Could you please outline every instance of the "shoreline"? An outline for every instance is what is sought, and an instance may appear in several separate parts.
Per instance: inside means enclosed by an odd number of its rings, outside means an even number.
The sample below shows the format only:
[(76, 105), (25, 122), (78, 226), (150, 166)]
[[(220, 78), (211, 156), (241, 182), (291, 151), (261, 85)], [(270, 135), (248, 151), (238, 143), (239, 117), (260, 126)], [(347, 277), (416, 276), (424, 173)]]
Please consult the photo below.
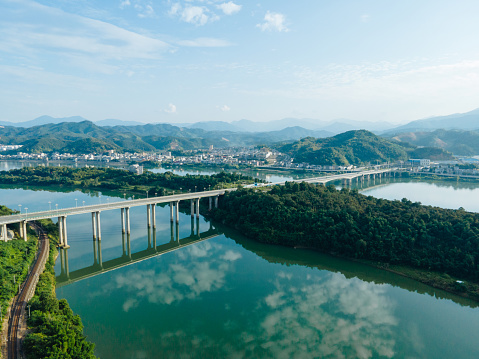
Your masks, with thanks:
[[(408, 278), (437, 289), (474, 301), (479, 307), (479, 283), (463, 280), (456, 279), (445, 273), (436, 272), (413, 267), (412, 266), (391, 264), (372, 260), (362, 259), (357, 259), (339, 255), (334, 253), (330, 253), (324, 252), (312, 247), (300, 246), (288, 247), (290, 246), (284, 246), (288, 248), (308, 250), (329, 255), (335, 257), (363, 264)], [(466, 289), (465, 291), (459, 291), (452, 289), (449, 285), (457, 284), (463, 284)], [(257, 240), (247, 237), (259, 243), (263, 243)], [(449, 283), (444, 283), (444, 281), (449, 281)], [(469, 289), (468, 287), (474, 287)]]

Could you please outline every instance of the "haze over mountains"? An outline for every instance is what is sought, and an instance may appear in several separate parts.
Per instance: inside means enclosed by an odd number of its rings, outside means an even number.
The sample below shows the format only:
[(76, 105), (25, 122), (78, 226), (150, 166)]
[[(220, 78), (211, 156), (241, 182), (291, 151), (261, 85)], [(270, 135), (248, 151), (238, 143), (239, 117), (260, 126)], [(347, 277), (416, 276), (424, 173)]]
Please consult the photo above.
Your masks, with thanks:
[(458, 155), (479, 155), (479, 109), (467, 113), (417, 120), (392, 129), (390, 123), (357, 122), (349, 120), (341, 120), (328, 122), (311, 119), (298, 119), (290, 118), (269, 122), (254, 122), (246, 120), (235, 121), (231, 123), (214, 121), (178, 124), (154, 123), (145, 124), (140, 122), (110, 119), (94, 122), (89, 121), (80, 116), (61, 118), (42, 116), (36, 119), (20, 123), (0, 122), (0, 143), (9, 144), (23, 144), (22, 150), (29, 152), (45, 152), (57, 150), (78, 152), (82, 150), (101, 151), (108, 149), (122, 149), (148, 151), (162, 149), (189, 149), (206, 148), (211, 145), (218, 147), (245, 146), (264, 144), (285, 143), (307, 138), (328, 138), (348, 131), (365, 129), (374, 133), (412, 146), (440, 148)]
[[(404, 125), (399, 126), (386, 122), (375, 122), (355, 121), (347, 119), (340, 119), (329, 121), (307, 118), (288, 118), (267, 122), (255, 122), (244, 119), (232, 122), (214, 121), (203, 121), (192, 123), (168, 123), (174, 126), (183, 128), (198, 129), (206, 131), (249, 132), (256, 133), (261, 132), (280, 131), (291, 126), (295, 128), (298, 133), (300, 128), (305, 129), (303, 136), (325, 137), (341, 133), (346, 131), (364, 129), (379, 134), (396, 134), (404, 132), (427, 131), (433, 131), (438, 129), (473, 130), (479, 130), (479, 108), (469, 112), (435, 117), (412, 121)], [(48, 124), (56, 124), (64, 122), (80, 122), (88, 120), (80, 116), (57, 118), (44, 115), (33, 120), (16, 123), (12, 122), (0, 121), (0, 126), (29, 127)], [(105, 119), (94, 123), (98, 126), (139, 126), (147, 124), (139, 121), (126, 121), (115, 119)]]

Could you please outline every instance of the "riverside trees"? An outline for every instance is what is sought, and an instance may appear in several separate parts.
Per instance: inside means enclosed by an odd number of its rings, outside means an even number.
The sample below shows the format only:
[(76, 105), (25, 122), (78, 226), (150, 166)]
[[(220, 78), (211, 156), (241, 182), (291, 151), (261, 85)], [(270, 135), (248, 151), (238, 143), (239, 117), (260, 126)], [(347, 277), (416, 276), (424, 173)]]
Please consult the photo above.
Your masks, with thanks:
[(257, 192), (245, 189), (227, 194), (221, 200), (220, 208), (213, 211), (214, 218), (239, 229), (248, 236), (262, 242), (290, 246), (308, 247), (349, 257), (373, 260), (394, 264), (403, 264), (443, 272), (460, 277), (478, 281), (479, 277), (478, 263), (479, 259), (479, 214), (466, 212), (462, 209), (456, 210), (445, 209), (414, 203), (406, 199), (391, 201), (363, 195), (356, 190), (337, 190), (332, 186), (316, 186), (303, 183), (288, 183), (284, 186), (275, 186), (270, 192)]

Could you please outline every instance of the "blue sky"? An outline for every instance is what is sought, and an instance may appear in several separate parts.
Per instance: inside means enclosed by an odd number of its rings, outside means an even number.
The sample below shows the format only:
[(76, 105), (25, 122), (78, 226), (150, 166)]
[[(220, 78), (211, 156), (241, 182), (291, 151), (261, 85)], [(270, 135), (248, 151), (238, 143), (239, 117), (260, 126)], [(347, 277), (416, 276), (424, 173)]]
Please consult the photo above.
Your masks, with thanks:
[(341, 118), (364, 121), (403, 123), (430, 116), (466, 112), (479, 107), (479, 1), (403, 0), (309, 0), (224, 1), (210, 0), (149, 1), (143, 0), (38, 0), (1, 0), (0, 5), (0, 120), (18, 122), (44, 115), (59, 117), (79, 115), (93, 121), (111, 118), (144, 122), (164, 122), (231, 121), (243, 119), (267, 121), (285, 118), (312, 118), (325, 121)]

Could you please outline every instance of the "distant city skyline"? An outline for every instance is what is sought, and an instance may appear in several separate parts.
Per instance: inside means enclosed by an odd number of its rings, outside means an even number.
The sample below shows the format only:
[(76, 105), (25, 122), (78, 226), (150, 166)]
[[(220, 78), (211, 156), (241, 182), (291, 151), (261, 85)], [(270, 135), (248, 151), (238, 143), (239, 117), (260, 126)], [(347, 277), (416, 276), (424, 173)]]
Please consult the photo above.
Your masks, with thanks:
[(45, 115), (56, 117), (82, 116), (92, 121), (111, 119), (149, 123), (191, 123), (203, 121), (237, 121), (242, 119), (265, 122), (288, 118), (306, 118), (328, 121), (344, 118), (356, 121), (388, 122), (400, 124), (423, 118), (467, 112), (479, 107), (479, 21), (479, 2), (475, 0), (448, 1), (444, 0), (400, 1), (288, 1), (268, 0), (255, 2), (206, 0), (107, 0), (103, 1), (3, 0), (0, 5), (0, 121), (23, 122)]

